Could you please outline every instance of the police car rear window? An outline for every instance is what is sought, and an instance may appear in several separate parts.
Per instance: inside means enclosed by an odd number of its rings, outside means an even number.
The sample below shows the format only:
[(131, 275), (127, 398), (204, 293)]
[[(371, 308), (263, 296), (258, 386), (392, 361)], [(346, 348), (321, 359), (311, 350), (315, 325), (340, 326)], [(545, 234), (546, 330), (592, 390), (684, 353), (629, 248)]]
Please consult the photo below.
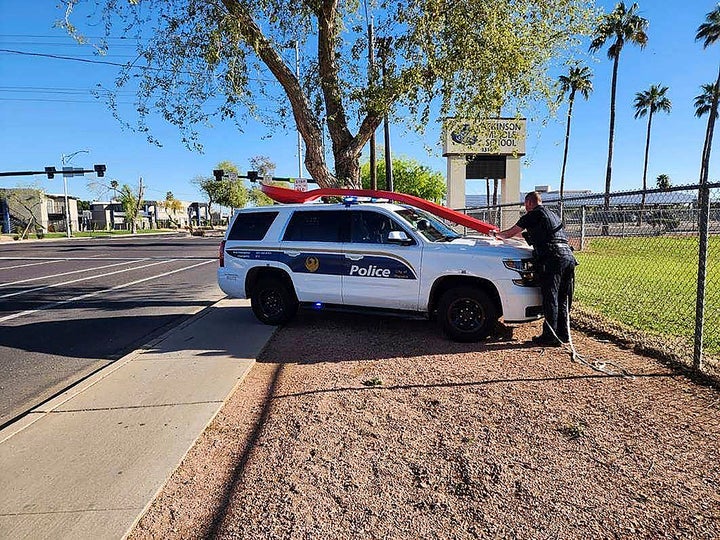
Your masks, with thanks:
[(262, 240), (277, 216), (279, 212), (247, 212), (238, 214), (234, 222), (231, 230), (228, 236), (228, 240)]
[(347, 242), (349, 235), (349, 217), (347, 211), (296, 211), (293, 215), (287, 228), (283, 240), (287, 241), (320, 242), (336, 243), (341, 242)]

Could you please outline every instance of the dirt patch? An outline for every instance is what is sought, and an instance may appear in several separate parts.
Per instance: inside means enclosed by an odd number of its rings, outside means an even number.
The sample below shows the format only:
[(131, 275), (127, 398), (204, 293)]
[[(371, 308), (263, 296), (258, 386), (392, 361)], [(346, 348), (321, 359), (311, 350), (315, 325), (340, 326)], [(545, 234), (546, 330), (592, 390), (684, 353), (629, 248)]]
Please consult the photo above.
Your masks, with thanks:
[(609, 361), (632, 373), (634, 378), (612, 377), (571, 361), (564, 349), (541, 349), (526, 342), (540, 328), (536, 325), (518, 327), (501, 339), (478, 344), (456, 344), (441, 338), (429, 322), (306, 313), (276, 334), (252, 371), (200, 439), (134, 531), (130, 538), (589, 538), (720, 538), (720, 391), (693, 383), (652, 359), (575, 332), (576, 347), (589, 360)]

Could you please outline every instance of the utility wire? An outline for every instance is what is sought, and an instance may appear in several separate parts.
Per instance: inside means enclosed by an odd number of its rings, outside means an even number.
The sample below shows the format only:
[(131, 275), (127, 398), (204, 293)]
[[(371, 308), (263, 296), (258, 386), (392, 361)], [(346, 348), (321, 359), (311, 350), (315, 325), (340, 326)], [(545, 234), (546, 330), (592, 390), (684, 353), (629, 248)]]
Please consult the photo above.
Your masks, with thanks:
[[(27, 56), (40, 57), (59, 60), (74, 61), (84, 63), (104, 65), (109, 65), (119, 67), (145, 70), (156, 71), (172, 71), (166, 68), (146, 66), (136, 66), (129, 63), (122, 63), (99, 60), (90, 60), (82, 58), (43, 53), (37, 53), (0, 48), (0, 53), (13, 54)], [(248, 77), (248, 81), (272, 83), (277, 82), (273, 79), (264, 79)], [(204, 75), (204, 73), (199, 72), (179, 71), (177, 73), (196, 76)]]

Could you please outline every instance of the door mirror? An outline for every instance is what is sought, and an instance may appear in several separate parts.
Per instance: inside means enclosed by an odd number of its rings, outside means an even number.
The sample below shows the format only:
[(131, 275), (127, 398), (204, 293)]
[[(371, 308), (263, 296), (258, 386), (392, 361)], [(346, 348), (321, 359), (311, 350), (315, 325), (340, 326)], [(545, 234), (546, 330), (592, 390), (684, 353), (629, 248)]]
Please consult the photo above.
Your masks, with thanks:
[(389, 231), (387, 238), (387, 243), (393, 244), (406, 245), (410, 245), (415, 242), (403, 231)]
[(420, 219), (417, 223), (417, 230), (422, 231), (427, 230), (430, 226), (430, 222), (426, 219)]

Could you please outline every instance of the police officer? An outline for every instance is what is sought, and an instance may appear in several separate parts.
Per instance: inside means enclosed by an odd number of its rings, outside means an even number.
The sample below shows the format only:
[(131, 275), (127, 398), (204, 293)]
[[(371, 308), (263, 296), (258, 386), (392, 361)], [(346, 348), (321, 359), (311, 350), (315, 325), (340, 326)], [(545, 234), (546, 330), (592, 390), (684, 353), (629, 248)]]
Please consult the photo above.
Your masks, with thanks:
[(535, 344), (546, 346), (560, 346), (562, 342), (569, 342), (569, 324), (568, 313), (572, 300), (576, 260), (568, 243), (567, 236), (563, 230), (563, 223), (557, 215), (542, 205), (541, 195), (534, 191), (527, 194), (524, 201), (526, 212), (515, 225), (506, 230), (495, 233), (498, 238), (505, 239), (517, 236), (524, 230), (523, 236), (533, 248), (536, 269), (538, 274), (543, 300), (543, 311), (545, 319), (542, 334), (531, 339)]

